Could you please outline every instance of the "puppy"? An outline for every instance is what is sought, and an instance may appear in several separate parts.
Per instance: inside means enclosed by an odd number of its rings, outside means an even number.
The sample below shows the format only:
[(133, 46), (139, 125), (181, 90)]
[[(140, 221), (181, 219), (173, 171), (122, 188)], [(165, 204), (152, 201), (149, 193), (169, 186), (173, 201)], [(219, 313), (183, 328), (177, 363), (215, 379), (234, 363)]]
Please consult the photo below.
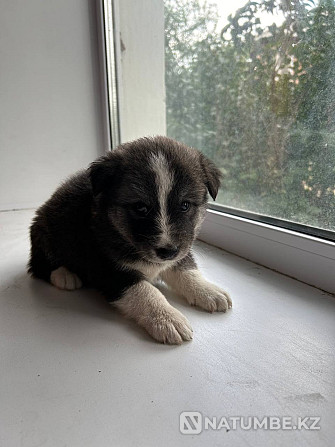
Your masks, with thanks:
[(199, 272), (191, 252), (191, 247), (205, 215), (208, 191), (214, 200), (220, 185), (220, 173), (213, 163), (197, 150), (165, 137), (158, 136), (153, 138), (143, 138), (124, 144), (93, 162), (88, 169), (76, 174), (59, 187), (47, 202), (39, 208), (31, 226), (31, 255), (29, 263), (29, 271), (33, 276), (44, 279), (60, 289), (72, 290), (84, 285), (96, 288), (127, 317), (133, 319), (155, 339), (162, 343), (177, 344), (192, 339), (192, 328), (187, 319), (176, 309), (169, 304), (163, 295), (152, 283), (154, 279), (161, 279), (176, 292), (186, 298), (189, 303), (200, 307), (210, 312), (227, 310), (232, 304), (228, 293), (205, 280)]

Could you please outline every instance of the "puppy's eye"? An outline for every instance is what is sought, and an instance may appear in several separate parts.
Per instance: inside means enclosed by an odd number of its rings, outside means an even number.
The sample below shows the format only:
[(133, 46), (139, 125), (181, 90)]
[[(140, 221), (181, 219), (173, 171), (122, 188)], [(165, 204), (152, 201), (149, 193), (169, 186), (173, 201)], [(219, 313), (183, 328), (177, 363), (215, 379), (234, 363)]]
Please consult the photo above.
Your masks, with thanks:
[(140, 216), (145, 216), (148, 214), (149, 210), (149, 208), (145, 203), (141, 202), (138, 202), (133, 205), (133, 210)]
[(190, 207), (190, 203), (186, 201), (184, 201), (183, 203), (182, 201), (180, 208), (182, 212), (186, 212), (188, 211)]

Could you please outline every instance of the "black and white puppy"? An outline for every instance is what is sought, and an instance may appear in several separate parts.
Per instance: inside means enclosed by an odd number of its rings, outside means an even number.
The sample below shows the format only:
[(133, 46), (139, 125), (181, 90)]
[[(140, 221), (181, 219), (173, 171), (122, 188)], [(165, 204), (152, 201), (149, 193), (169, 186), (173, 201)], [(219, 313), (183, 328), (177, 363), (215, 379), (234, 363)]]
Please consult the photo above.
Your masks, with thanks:
[(228, 293), (205, 280), (199, 272), (190, 250), (204, 217), (207, 203), (207, 190), (214, 200), (220, 185), (220, 173), (213, 163), (197, 150), (165, 137), (142, 138), (121, 146), (92, 163), (88, 169), (78, 173), (62, 184), (45, 204), (39, 208), (31, 226), (31, 255), (29, 263), (29, 272), (61, 289), (71, 290), (79, 288), (82, 284), (96, 288), (126, 316), (133, 319), (148, 331), (151, 336), (161, 342), (175, 344), (192, 339), (192, 329), (187, 319), (176, 309), (169, 304), (164, 296), (152, 283), (155, 279), (161, 279), (190, 303), (209, 311), (225, 311), (231, 307), (231, 300)]

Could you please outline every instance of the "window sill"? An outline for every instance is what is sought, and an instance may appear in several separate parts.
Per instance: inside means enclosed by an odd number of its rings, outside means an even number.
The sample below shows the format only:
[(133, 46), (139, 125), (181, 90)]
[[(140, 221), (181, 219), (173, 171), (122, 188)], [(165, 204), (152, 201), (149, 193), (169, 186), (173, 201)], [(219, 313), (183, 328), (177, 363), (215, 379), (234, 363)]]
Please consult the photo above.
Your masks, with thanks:
[(245, 258), (314, 286), (331, 293), (335, 293), (335, 243), (304, 234), (235, 216), (213, 210), (208, 210), (199, 238), (201, 240), (241, 256)]

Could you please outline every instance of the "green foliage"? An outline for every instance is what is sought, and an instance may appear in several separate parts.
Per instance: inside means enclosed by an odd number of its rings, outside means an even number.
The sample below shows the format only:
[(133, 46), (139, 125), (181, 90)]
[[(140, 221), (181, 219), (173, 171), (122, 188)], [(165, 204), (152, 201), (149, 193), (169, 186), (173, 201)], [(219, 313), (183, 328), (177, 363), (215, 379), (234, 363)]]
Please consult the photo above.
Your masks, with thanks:
[[(218, 16), (214, 6), (203, 5), (197, 0), (165, 0), (166, 36), (166, 61), (167, 123), (168, 135), (200, 149), (216, 162), (226, 178), (218, 200), (224, 204), (334, 230), (335, 224), (335, 0), (322, 0), (317, 4), (311, 1), (292, 0), (288, 1), (270, 0), (249, 1), (232, 16), (228, 16), (228, 24), (221, 30), (217, 30)], [(264, 27), (260, 18), (263, 13), (281, 15), (282, 23)]]

